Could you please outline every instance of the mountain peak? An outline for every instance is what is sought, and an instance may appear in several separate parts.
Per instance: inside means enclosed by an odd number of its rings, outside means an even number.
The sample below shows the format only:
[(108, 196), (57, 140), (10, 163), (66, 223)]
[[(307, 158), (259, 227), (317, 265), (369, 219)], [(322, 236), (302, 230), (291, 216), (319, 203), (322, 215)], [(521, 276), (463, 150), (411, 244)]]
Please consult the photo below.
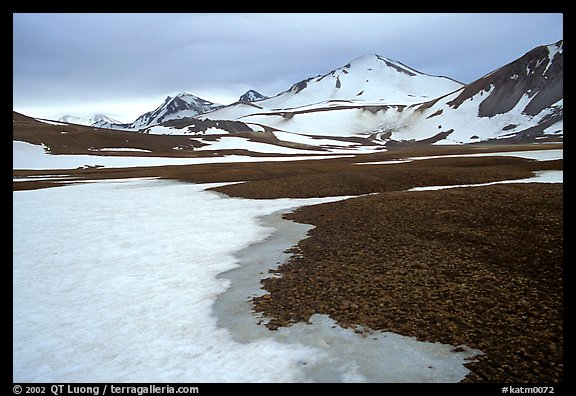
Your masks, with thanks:
[(252, 89), (251, 89), (247, 91), (247, 92), (240, 96), (239, 101), (242, 102), (253, 102), (266, 99), (268, 98), (267, 96), (263, 95), (256, 91)]
[(224, 105), (214, 103), (187, 92), (182, 92), (173, 97), (168, 96), (162, 104), (154, 110), (144, 114), (137, 119), (130, 125), (130, 129), (140, 129), (159, 124), (168, 120), (189, 117), (215, 110)]
[(274, 108), (289, 107), (294, 107), (334, 100), (349, 100), (394, 105), (407, 105), (425, 101), (454, 91), (462, 88), (463, 84), (447, 77), (427, 75), (400, 62), (375, 54), (366, 54), (354, 59), (342, 67), (333, 70), (325, 74), (303, 80), (295, 84), (288, 90), (266, 101)]

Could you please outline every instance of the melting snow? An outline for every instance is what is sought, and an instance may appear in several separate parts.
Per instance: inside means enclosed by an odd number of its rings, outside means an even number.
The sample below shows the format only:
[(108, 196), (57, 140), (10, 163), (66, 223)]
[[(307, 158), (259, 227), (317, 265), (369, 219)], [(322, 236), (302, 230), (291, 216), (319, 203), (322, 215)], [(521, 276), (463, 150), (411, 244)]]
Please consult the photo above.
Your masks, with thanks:
[(366, 162), (356, 163), (359, 165), (370, 165), (391, 164), (395, 164), (414, 161), (415, 160), (421, 160), (443, 158), (475, 157), (492, 156), (510, 156), (536, 160), (539, 161), (545, 161), (563, 159), (563, 149), (546, 149), (544, 150), (514, 151), (506, 152), (489, 152), (483, 153), (461, 154), (444, 155), (409, 157), (405, 159), (395, 159), (380, 161)]
[(475, 187), (499, 184), (524, 183), (563, 183), (563, 170), (546, 170), (544, 171), (535, 171), (533, 176), (529, 178), (523, 179), (507, 180), (484, 183), (456, 185), (434, 186), (415, 187), (407, 191), (424, 191), (445, 189), (463, 187)]
[(198, 149), (199, 151), (206, 150), (227, 150), (242, 149), (257, 153), (295, 154), (306, 154), (319, 153), (313, 151), (296, 149), (258, 142), (251, 141), (245, 138), (237, 137), (230, 137), (226, 136), (220, 138), (218, 141), (202, 147)]
[(113, 151), (132, 152), (151, 152), (151, 150), (142, 149), (132, 148), (101, 148), (99, 149), (95, 148), (91, 148), (93, 149), (89, 149), (89, 151), (110, 151), (115, 152)]
[(244, 342), (235, 340), (229, 328), (219, 327), (212, 308), (216, 298), (230, 288), (230, 281), (216, 276), (239, 265), (234, 253), (269, 237), (273, 230), (257, 220), (261, 216), (307, 204), (322, 202), (327, 199), (304, 199), (252, 200), (229, 198), (203, 190), (209, 186), (156, 180), (134, 180), (65, 186), (61, 188), (13, 192), (13, 382), (279, 382), (328, 381), (457, 382), (467, 374), (465, 358), (477, 352), (454, 353), (451, 346), (427, 343), (389, 333), (379, 334), (376, 341), (333, 326), (333, 322), (323, 316), (313, 316), (313, 325), (300, 324)]
[(471, 157), (494, 156), (511, 156), (542, 161), (563, 159), (563, 149), (552, 149), (548, 150), (537, 150), (521, 151), (499, 152), (464, 154), (429, 156), (413, 157), (407, 158), (413, 160), (418, 160), (438, 158), (461, 157)]
[[(244, 265), (237, 254), (268, 243), (278, 223), (272, 226), (259, 218), (298, 207), (343, 198), (255, 200), (229, 198), (203, 189), (214, 185), (198, 185), (159, 180), (142, 179), (111, 181), (13, 193), (13, 382), (339, 382), (457, 382), (467, 374), (466, 359), (480, 352), (467, 349), (462, 353), (452, 352), (452, 346), (422, 342), (390, 333), (377, 333), (365, 338), (337, 326), (327, 317), (314, 314), (309, 325), (301, 323), (272, 333), (257, 324), (257, 316), (239, 315), (225, 326), (220, 325), (214, 307), (217, 299), (232, 291), (247, 299), (251, 297), (255, 286), (246, 287), (220, 275)], [(46, 154), (42, 147), (14, 141), (14, 167), (70, 168), (70, 161), (87, 160), (103, 162), (122, 157), (133, 164), (143, 158), (132, 157), (57, 156)], [(563, 149), (471, 154), (475, 155), (512, 155), (542, 160), (563, 158)], [(562, 182), (562, 171), (538, 171), (533, 178), (483, 184), (539, 182)], [(248, 338), (242, 339), (234, 326), (240, 326), (241, 319), (249, 324)], [(215, 162), (218, 158), (182, 159), (188, 163), (204, 160)], [(162, 164), (175, 159), (155, 158)], [(252, 273), (252, 282), (259, 280), (259, 273)], [(412, 190), (457, 187), (421, 187)], [(267, 264), (274, 266), (278, 261), (271, 258)], [(415, 157), (410, 160), (436, 157)]]
[[(246, 162), (290, 161), (339, 158), (346, 157), (346, 155), (320, 155), (281, 157), (258, 157), (234, 155), (215, 157), (180, 158), (162, 157), (108, 156), (76, 155), (53, 155), (47, 154), (42, 146), (13, 140), (13, 169), (72, 169), (87, 166), (101, 166), (114, 168), (121, 167), (155, 166), (170, 165), (183, 165), (213, 163)], [(318, 152), (308, 151), (313, 154)]]
[(61, 126), (68, 125), (65, 123), (54, 121), (38, 118), (35, 118), (35, 120), (40, 122), (52, 125), (57, 125)]

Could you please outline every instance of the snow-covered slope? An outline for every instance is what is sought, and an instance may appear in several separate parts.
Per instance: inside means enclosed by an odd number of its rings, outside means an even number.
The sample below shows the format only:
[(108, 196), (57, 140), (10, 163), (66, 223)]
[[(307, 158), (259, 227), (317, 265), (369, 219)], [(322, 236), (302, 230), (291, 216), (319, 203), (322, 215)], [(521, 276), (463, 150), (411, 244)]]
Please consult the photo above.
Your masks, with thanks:
[(335, 100), (350, 101), (374, 102), (380, 104), (408, 104), (420, 102), (460, 89), (464, 85), (449, 78), (426, 75), (399, 62), (377, 55), (365, 55), (354, 60), (342, 67), (323, 75), (307, 79), (294, 84), (290, 89), (276, 96), (258, 104), (272, 109), (277, 108), (288, 109)]
[(546, 137), (561, 138), (563, 131), (563, 41), (535, 48), (516, 60), (467, 85), (446, 77), (425, 74), (397, 61), (377, 55), (365, 55), (325, 74), (302, 80), (274, 97), (267, 98), (252, 89), (240, 97), (240, 101), (226, 106), (218, 105), (186, 93), (166, 98), (163, 104), (153, 111), (144, 114), (131, 124), (98, 124), (111, 128), (135, 130), (147, 133), (178, 134), (236, 134), (240, 132), (280, 132), (308, 136), (364, 137), (377, 144), (418, 141), (460, 144), (495, 139), (527, 140)]
[(142, 130), (162, 123), (162, 122), (184, 118), (193, 116), (220, 108), (222, 105), (216, 104), (188, 93), (180, 93), (174, 97), (168, 96), (161, 105), (154, 110), (147, 112), (140, 116), (133, 123), (122, 123), (104, 115), (98, 114), (91, 117), (79, 117), (67, 115), (60, 118), (59, 121), (74, 123), (102, 128), (125, 130)]
[(518, 140), (545, 135), (563, 136), (563, 40), (554, 44), (537, 47), (516, 60), (490, 73), (461, 89), (449, 95), (411, 107), (398, 116), (396, 121), (385, 122), (380, 126), (380, 130), (388, 133), (387, 138), (395, 140), (426, 139), (444, 137), (438, 142), (445, 143), (469, 143), (477, 141), (493, 139), (507, 139)]
[(112, 125), (117, 125), (122, 123), (103, 114), (94, 114), (94, 115), (87, 117), (69, 115), (65, 115), (61, 117), (58, 121), (69, 123), (91, 126), (102, 128), (108, 128)]
[(312, 77), (294, 84), (291, 88), (273, 97), (249, 105), (244, 102), (222, 107), (215, 111), (203, 114), (200, 118), (221, 119), (237, 119), (250, 115), (264, 113), (264, 115), (281, 116), (283, 111), (301, 111), (316, 108), (324, 109), (336, 107), (366, 105), (405, 105), (422, 102), (454, 91), (463, 87), (461, 83), (446, 77), (431, 76), (413, 69), (399, 62), (376, 55), (366, 55), (356, 59), (344, 66), (323, 75)]
[(493, 139), (530, 139), (547, 135), (561, 136), (563, 129), (563, 40), (554, 44), (537, 47), (515, 61), (500, 68), (465, 86), (445, 77), (436, 77), (423, 74), (400, 63), (377, 55), (363, 56), (343, 67), (324, 75), (301, 81), (277, 96), (251, 104), (243, 103), (223, 107), (213, 112), (203, 114), (200, 118), (227, 119), (241, 121), (256, 129), (277, 130), (286, 132), (332, 136), (368, 136), (377, 141), (423, 141), (461, 144)]
[(164, 103), (154, 110), (146, 113), (137, 118), (135, 121), (127, 126), (130, 129), (140, 130), (151, 126), (158, 125), (165, 121), (190, 117), (203, 113), (214, 110), (222, 106), (211, 102), (188, 93), (181, 93), (174, 97), (169, 96), (165, 99)]

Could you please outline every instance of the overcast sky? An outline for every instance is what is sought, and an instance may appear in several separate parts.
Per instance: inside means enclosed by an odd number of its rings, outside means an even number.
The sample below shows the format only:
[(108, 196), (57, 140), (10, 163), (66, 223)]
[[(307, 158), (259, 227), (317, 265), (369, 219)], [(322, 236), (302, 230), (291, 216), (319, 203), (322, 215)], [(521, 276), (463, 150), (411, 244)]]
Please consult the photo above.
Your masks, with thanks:
[(100, 112), (123, 122), (131, 122), (140, 115), (159, 106), (167, 96), (187, 92), (216, 103), (229, 104), (250, 88), (268, 96), (276, 95), (300, 80), (331, 71), (362, 55), (373, 53), (397, 60), (424, 73), (447, 76), (466, 84), (519, 57), (536, 46), (554, 43), (563, 38), (563, 15), (534, 13), (516, 14), (440, 14), (325, 14), (317, 13), (277, 14), (13, 14), (13, 110), (32, 116), (56, 119), (66, 114), (85, 116)]

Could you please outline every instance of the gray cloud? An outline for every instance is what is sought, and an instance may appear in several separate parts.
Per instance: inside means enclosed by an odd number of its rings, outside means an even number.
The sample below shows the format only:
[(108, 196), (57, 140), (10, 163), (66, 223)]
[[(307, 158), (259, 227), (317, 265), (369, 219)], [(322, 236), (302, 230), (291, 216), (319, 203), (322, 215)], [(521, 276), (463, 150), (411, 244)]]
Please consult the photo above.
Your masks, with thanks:
[(375, 53), (398, 60), (423, 72), (448, 76), (467, 83), (515, 59), (536, 46), (555, 42), (563, 37), (563, 14), (373, 14), (15, 14), (13, 18), (13, 62), (14, 106), (17, 111), (36, 111), (35, 116), (58, 116), (82, 109), (88, 114), (99, 111), (126, 117), (136, 116), (152, 108), (135, 109), (136, 104), (155, 107), (165, 96), (187, 91), (213, 101), (234, 100), (250, 87), (272, 96), (307, 77), (325, 73), (367, 53)]

